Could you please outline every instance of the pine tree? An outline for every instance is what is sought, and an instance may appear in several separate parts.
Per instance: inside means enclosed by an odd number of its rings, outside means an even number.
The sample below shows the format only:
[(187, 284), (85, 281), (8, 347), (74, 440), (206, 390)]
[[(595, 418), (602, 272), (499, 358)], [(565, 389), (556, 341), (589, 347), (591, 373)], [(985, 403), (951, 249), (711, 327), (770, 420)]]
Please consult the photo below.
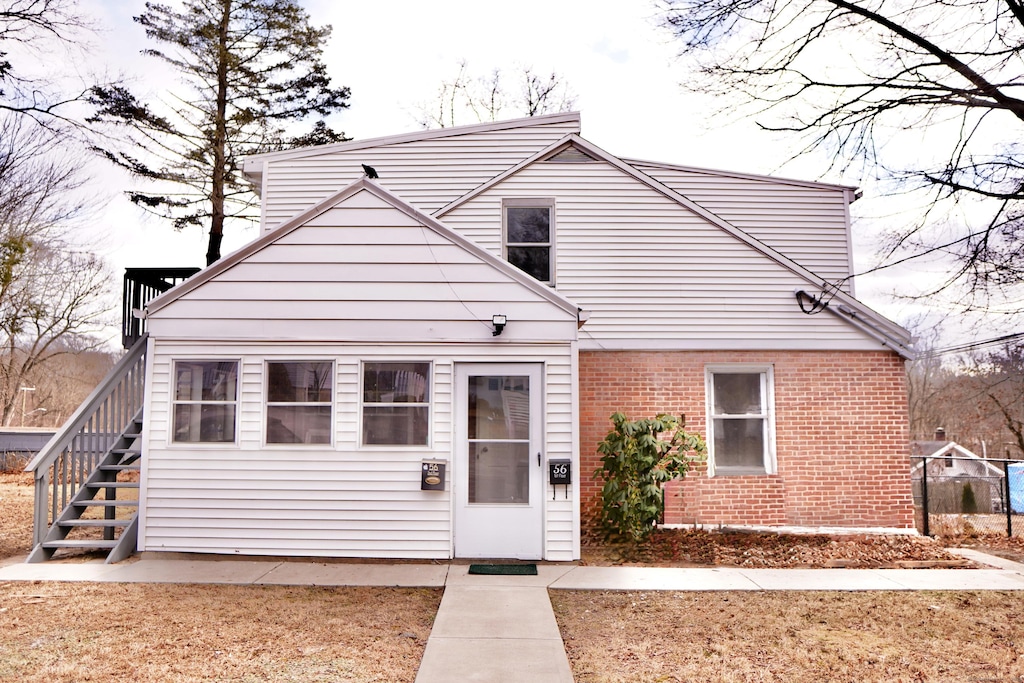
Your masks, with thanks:
[(332, 27), (312, 27), (307, 13), (293, 0), (185, 0), (181, 12), (162, 4), (146, 2), (146, 11), (134, 20), (145, 28), (147, 37), (166, 45), (166, 49), (148, 49), (143, 52), (168, 64), (181, 74), (188, 91), (171, 93), (162, 101), (146, 103), (121, 86), (93, 88), (91, 101), (98, 109), (91, 122), (112, 124), (124, 130), (127, 147), (96, 145), (96, 151), (139, 178), (155, 182), (156, 191), (129, 191), (129, 198), (137, 205), (172, 220), (176, 229), (209, 223), (208, 265), (218, 260), (226, 218), (253, 218), (254, 197), (238, 162), (243, 155), (279, 149), (309, 141), (338, 141), (347, 139), (318, 120), (310, 134), (287, 139), (286, 126), (316, 114), (323, 117), (348, 106), (349, 88), (333, 88), (321, 56)]

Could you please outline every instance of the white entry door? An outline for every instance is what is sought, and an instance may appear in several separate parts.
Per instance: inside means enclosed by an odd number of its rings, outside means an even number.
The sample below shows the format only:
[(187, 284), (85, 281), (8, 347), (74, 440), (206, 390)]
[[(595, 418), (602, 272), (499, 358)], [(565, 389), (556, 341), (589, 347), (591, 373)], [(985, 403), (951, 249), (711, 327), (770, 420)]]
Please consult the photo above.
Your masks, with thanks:
[(467, 558), (500, 558), (541, 559), (543, 552), (542, 454), (543, 414), (542, 366), (534, 364), (457, 365), (456, 379), (455, 492), (455, 556)]

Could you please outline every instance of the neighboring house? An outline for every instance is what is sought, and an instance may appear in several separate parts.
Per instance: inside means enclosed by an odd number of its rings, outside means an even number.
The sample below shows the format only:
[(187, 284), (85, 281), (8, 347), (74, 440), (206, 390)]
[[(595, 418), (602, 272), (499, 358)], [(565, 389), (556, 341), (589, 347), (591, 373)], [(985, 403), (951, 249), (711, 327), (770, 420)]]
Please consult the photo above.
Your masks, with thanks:
[(920, 501), (922, 494), (921, 482), (927, 472), (929, 492), (929, 509), (931, 513), (960, 513), (973, 511), (963, 509), (965, 487), (970, 485), (972, 498), (977, 505), (976, 513), (1004, 512), (1004, 485), (1005, 474), (1002, 468), (977, 455), (962, 445), (947, 439), (942, 429), (936, 431), (934, 440), (916, 440), (911, 442), (911, 475), (914, 485), (914, 497)]
[[(617, 410), (639, 419), (661, 412), (685, 414), (690, 428), (707, 435), (711, 454), (701, 471), (669, 489), (665, 522), (910, 528), (913, 524), (904, 375), (910, 335), (853, 298), (848, 205), (856, 195), (847, 187), (620, 159), (580, 137), (580, 117), (572, 113), (437, 130), (267, 154), (246, 159), (244, 169), (262, 195), (262, 232), (254, 242), (145, 304), (148, 331), (144, 424), (140, 437), (142, 459), (137, 540), (139, 550), (273, 555), (412, 558), (499, 557), (579, 559), (581, 526), (595, 523), (597, 448)], [(570, 472), (568, 484), (552, 484), (553, 461)], [(379, 179), (364, 177), (364, 165), (374, 168)]]

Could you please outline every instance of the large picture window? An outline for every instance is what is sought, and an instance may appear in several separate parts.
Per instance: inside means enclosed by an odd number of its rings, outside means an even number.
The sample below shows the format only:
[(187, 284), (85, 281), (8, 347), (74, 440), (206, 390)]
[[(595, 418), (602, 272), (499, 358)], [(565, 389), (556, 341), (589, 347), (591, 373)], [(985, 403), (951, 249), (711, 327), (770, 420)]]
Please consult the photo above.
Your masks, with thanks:
[(430, 362), (365, 362), (363, 368), (362, 444), (367, 445), (429, 445), (430, 403)]
[(333, 363), (325, 361), (305, 362), (274, 362), (267, 362), (267, 407), (266, 440), (268, 444), (329, 444), (331, 440), (332, 416), (332, 391)]
[(772, 473), (774, 466), (773, 426), (772, 422), (773, 402), (772, 372), (770, 367), (759, 368), (719, 366), (707, 368), (709, 442), (710, 452), (709, 471), (714, 474), (753, 474)]
[(173, 442), (231, 443), (235, 441), (238, 387), (238, 361), (178, 361), (174, 363)]
[(553, 247), (553, 226), (554, 200), (517, 200), (504, 200), (504, 234), (505, 256), (507, 261), (542, 282), (553, 284), (554, 279), (552, 253)]

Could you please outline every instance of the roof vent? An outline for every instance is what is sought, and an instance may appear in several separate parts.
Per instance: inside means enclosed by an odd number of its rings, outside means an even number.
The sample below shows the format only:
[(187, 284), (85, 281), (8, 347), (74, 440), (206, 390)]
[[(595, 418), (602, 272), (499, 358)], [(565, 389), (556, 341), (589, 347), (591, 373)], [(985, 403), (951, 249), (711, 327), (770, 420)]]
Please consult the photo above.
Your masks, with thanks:
[(596, 159), (574, 145), (569, 145), (551, 156), (543, 160), (544, 162), (563, 163), (589, 163), (598, 161)]

